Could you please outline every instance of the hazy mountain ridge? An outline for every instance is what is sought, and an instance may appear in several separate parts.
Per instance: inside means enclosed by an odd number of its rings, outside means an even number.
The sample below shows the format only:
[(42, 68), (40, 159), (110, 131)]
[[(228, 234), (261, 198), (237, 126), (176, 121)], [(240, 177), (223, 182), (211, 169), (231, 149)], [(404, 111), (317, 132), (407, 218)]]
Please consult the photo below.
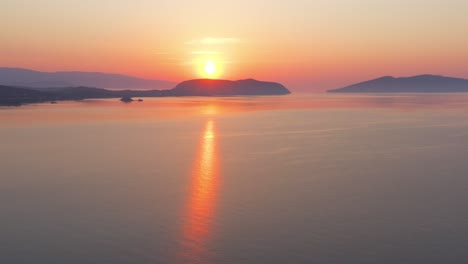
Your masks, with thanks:
[(162, 80), (150, 80), (119, 74), (96, 72), (65, 71), (53, 72), (43, 72), (19, 68), (14, 68), (0, 67), (0, 85), (34, 87), (32, 88), (43, 87), (62, 87), (81, 86), (98, 87), (116, 89), (169, 89), (174, 87), (175, 83)]
[(337, 89), (329, 90), (326, 92), (335, 93), (396, 93), (400, 92), (427, 93), (458, 92), (468, 92), (468, 80), (466, 79), (449, 77), (437, 75), (433, 75), (425, 74), (427, 75), (422, 75), (407, 77), (401, 77), (397, 78), (390, 76), (386, 76), (371, 80), (362, 82), (341, 88)]

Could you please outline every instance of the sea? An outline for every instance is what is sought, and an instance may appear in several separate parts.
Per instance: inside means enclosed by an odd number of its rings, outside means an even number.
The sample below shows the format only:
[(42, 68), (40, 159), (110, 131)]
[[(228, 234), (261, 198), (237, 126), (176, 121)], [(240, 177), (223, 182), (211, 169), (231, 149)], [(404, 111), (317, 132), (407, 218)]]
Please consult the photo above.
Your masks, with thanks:
[(38, 104), (0, 108), (0, 263), (13, 264), (61, 263), (73, 264), (194, 263), (206, 264), (309, 263), (323, 264), (465, 263), (468, 256), (468, 94), (323, 94), (317, 93), (282, 96), (208, 98), (202, 97), (146, 98), (141, 102), (124, 103), (115, 98)]

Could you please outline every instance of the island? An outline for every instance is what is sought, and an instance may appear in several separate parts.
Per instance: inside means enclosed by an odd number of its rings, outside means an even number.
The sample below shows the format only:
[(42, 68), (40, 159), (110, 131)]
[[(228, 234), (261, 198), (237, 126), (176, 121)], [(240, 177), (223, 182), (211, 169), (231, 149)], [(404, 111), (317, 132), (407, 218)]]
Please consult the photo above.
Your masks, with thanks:
[(125, 96), (127, 97), (123, 97), (119, 100), (125, 103), (129, 103), (134, 101), (131, 97)]
[(54, 102), (66, 100), (78, 100), (104, 98), (121, 98), (128, 102), (128, 98), (137, 97), (159, 97), (192, 96), (252, 96), (275, 95), (283, 95), (290, 94), (289, 90), (281, 84), (273, 82), (267, 82), (250, 79), (234, 81), (225, 80), (203, 79), (197, 79), (183, 82), (168, 90), (110, 90), (98, 88), (81, 86), (77, 87), (69, 87), (37, 88), (0, 85), (0, 105), (9, 106), (17, 106), (30, 103)]
[(283, 95), (290, 94), (289, 90), (279, 83), (258, 81), (253, 79), (250, 79), (234, 81), (211, 79), (196, 79), (183, 82), (179, 84), (170, 91), (177, 96), (223, 96), (246, 95)]
[(387, 76), (359, 83), (337, 89), (329, 90), (326, 92), (333, 93), (443, 93), (464, 92), (468, 92), (468, 80), (459, 78), (448, 77), (436, 75), (428, 75), (421, 75), (409, 77), (402, 77), (398, 78)]

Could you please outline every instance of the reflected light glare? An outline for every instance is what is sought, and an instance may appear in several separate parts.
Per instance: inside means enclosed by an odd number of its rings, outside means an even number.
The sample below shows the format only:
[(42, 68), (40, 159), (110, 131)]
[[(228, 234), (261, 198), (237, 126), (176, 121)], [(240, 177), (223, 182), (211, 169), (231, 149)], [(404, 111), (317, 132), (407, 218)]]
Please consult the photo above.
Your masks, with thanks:
[(204, 105), (202, 112), (202, 114), (209, 115), (216, 115), (218, 112), (218, 106), (214, 104), (210, 104), (205, 106)]
[(190, 195), (186, 205), (185, 221), (182, 228), (183, 244), (178, 257), (182, 263), (193, 263), (191, 262), (203, 263), (208, 257), (208, 245), (211, 228), (214, 222), (213, 217), (214, 217), (218, 183), (218, 168), (216, 146), (216, 135), (213, 120), (209, 120), (206, 124), (205, 129), (202, 135), (198, 154), (194, 164), (192, 176), (192, 183), (190, 189)]

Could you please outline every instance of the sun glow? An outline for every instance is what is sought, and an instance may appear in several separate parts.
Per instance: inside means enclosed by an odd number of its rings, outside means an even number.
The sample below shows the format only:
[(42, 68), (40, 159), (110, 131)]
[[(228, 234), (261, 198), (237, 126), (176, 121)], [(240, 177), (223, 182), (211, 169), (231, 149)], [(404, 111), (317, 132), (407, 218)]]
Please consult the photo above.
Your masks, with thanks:
[(222, 73), (222, 66), (221, 61), (220, 59), (210, 58), (200, 58), (198, 59), (197, 59), (195, 64), (198, 72), (198, 75), (203, 78), (216, 79), (220, 77)]
[(205, 66), (204, 67), (205, 73), (209, 75), (210, 76), (211, 76), (216, 73), (216, 65), (212, 62), (214, 61), (209, 60), (205, 62)]

